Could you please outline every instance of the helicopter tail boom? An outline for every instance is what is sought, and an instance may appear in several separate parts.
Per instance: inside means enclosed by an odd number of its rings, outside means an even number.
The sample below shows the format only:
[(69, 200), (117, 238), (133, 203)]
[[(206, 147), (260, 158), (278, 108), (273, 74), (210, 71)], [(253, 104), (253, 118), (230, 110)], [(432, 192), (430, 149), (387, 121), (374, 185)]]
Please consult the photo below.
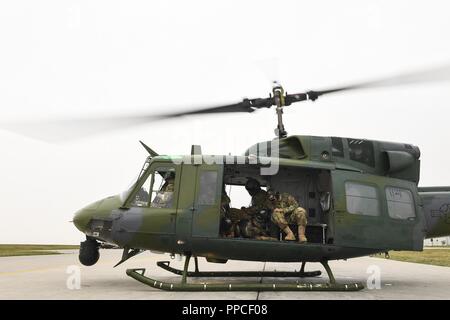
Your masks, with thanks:
[(426, 238), (450, 236), (450, 186), (448, 187), (427, 187), (419, 188), (419, 194), (422, 200), (426, 223)]

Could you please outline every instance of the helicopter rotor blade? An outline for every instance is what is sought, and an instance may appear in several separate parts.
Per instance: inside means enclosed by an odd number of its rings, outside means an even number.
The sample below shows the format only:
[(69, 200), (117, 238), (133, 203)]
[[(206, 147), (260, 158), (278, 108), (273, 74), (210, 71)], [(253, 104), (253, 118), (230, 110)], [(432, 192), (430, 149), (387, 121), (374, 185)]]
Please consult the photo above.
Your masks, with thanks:
[(368, 81), (353, 84), (316, 91), (312, 90), (305, 93), (291, 94), (286, 95), (286, 106), (287, 106), (293, 103), (308, 100), (314, 101), (319, 97), (327, 94), (360, 89), (387, 87), (391, 87), (412, 84), (427, 83), (449, 81), (450, 79), (450, 65), (444, 66), (414, 72), (401, 74), (389, 77)]
[(147, 123), (153, 120), (158, 120), (159, 118), (146, 115), (138, 114), (127, 116), (111, 116), (113, 115), (90, 117), (56, 118), (44, 118), (33, 120), (18, 120), (4, 121), (0, 122), (0, 128), (7, 131), (30, 138), (51, 143), (58, 143), (81, 139), (102, 133), (107, 132), (134, 127)]
[[(269, 108), (275, 105), (275, 99), (270, 96), (268, 98), (244, 99), (240, 102), (226, 105), (171, 112), (163, 114), (151, 114), (144, 112), (119, 116), (110, 115), (85, 118), (34, 120), (30, 122), (0, 122), (0, 128), (40, 140), (51, 142), (63, 142), (78, 139), (97, 134), (118, 129), (124, 129), (160, 120), (169, 119), (190, 115), (229, 113), (250, 113), (262, 108)], [(293, 103), (308, 100), (314, 101), (319, 97), (323, 95), (360, 89), (398, 86), (402, 85), (448, 81), (450, 80), (450, 65), (429, 69), (416, 72), (402, 74), (385, 78), (315, 91), (309, 91), (302, 93), (285, 95), (285, 107)]]
[(51, 143), (58, 143), (81, 139), (107, 132), (134, 127), (153, 122), (167, 119), (171, 119), (188, 115), (196, 115), (213, 113), (250, 113), (259, 108), (272, 106), (271, 98), (267, 99), (245, 99), (241, 102), (233, 104), (206, 108), (191, 109), (186, 111), (173, 112), (162, 114), (150, 114), (147, 112), (137, 112), (133, 114), (117, 115), (100, 115), (84, 117), (41, 119), (12, 121), (0, 121), (0, 128), (23, 136)]
[(270, 108), (274, 103), (273, 99), (269, 97), (269, 98), (245, 99), (241, 102), (234, 104), (220, 106), (208, 108), (190, 110), (173, 113), (162, 114), (158, 117), (163, 118), (171, 118), (183, 116), (188, 115), (209, 114), (220, 113), (233, 113), (237, 112), (244, 113), (251, 113), (261, 108)]

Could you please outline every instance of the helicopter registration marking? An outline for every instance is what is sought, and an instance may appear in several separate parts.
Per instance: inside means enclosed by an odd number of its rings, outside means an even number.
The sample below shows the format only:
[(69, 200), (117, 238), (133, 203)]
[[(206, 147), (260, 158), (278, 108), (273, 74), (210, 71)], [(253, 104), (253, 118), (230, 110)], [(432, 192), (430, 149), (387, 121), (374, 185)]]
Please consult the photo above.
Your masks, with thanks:
[(450, 204), (446, 203), (446, 204), (441, 205), (439, 209), (435, 210), (431, 210), (431, 216), (434, 218), (438, 218), (445, 219), (446, 223), (449, 223), (450, 225)]

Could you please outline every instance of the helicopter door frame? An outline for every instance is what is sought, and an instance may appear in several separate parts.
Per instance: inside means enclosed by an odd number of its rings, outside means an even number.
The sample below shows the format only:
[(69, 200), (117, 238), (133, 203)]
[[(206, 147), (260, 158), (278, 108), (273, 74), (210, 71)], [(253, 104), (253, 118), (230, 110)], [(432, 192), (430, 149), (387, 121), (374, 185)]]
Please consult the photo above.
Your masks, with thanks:
[[(334, 244), (342, 246), (376, 249), (415, 250), (422, 250), (423, 246), (422, 228), (423, 222), (423, 217), (416, 185), (408, 181), (354, 172), (337, 170), (331, 172), (333, 191), (334, 215)], [(412, 197), (412, 208), (416, 216), (412, 219), (395, 219), (390, 216), (386, 191), (388, 187), (407, 191)]]
[[(176, 229), (176, 214), (178, 206), (178, 198), (180, 186), (181, 172), (180, 166), (176, 165), (171, 162), (158, 161), (156, 162), (151, 162), (145, 174), (140, 179), (139, 183), (136, 184), (133, 191), (125, 202), (124, 207), (128, 208), (127, 215), (136, 213), (143, 216), (143, 224), (147, 224), (146, 232), (150, 234), (162, 234), (174, 237)], [(174, 169), (175, 173), (174, 190), (172, 200), (172, 206), (168, 208), (152, 207), (151, 204), (151, 197), (154, 190), (155, 177), (158, 168), (167, 168)], [(148, 205), (144, 206), (133, 206), (132, 201), (144, 183), (148, 183), (148, 179), (151, 179), (149, 194)]]
[(223, 165), (217, 164), (202, 164), (197, 166), (197, 171), (195, 187), (195, 191), (192, 221), (192, 237), (219, 238), (220, 218), (220, 211), (223, 177)]

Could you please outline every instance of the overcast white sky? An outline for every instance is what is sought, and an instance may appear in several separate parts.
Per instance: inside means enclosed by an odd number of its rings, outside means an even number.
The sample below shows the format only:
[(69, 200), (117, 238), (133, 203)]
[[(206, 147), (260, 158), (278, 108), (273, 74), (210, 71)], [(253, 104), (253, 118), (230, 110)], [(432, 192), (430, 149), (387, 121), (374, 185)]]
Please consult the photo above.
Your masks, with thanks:
[[(70, 1), (64, 0), (44, 1), (0, 1), (0, 120), (59, 116), (64, 117), (97, 114), (115, 114), (139, 111), (156, 113), (189, 106), (234, 102), (244, 97), (266, 97), (271, 88), (270, 79), (278, 79), (288, 92), (316, 89), (431, 66), (450, 64), (450, 4), (446, 1), (196, 1)], [(122, 191), (137, 173), (147, 154), (137, 141), (142, 139), (158, 152), (170, 154), (188, 153), (192, 144), (201, 144), (205, 153), (242, 153), (244, 149), (255, 142), (272, 138), (275, 121), (274, 110), (265, 110), (249, 115), (226, 115), (179, 119), (150, 124), (64, 144), (49, 144), (0, 130), (1, 159), (0, 164), (0, 243), (77, 243), (84, 238), (70, 222), (75, 211), (93, 201)], [(372, 90), (328, 96), (315, 102), (294, 105), (285, 112), (286, 127), (290, 134), (345, 136), (414, 143), (422, 150), (421, 185), (450, 185), (450, 134), (449, 125), (450, 83)]]

